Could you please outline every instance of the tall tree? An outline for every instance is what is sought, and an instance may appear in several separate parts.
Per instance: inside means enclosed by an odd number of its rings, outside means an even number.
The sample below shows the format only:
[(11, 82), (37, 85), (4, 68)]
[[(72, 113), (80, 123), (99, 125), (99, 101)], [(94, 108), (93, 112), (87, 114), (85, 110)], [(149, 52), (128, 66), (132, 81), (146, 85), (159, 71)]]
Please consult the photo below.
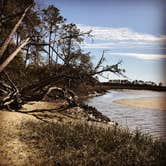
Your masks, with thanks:
[(58, 31), (61, 25), (65, 20), (60, 14), (59, 11), (59, 9), (52, 5), (49, 5), (47, 9), (43, 9), (43, 21), (44, 29), (47, 33), (46, 38), (47, 36), (46, 41), (47, 39), (49, 44), (48, 47), (48, 57), (49, 65), (51, 65), (52, 61), (51, 51), (51, 47), (54, 48), (55, 46), (55, 42), (51, 42), (53, 38), (56, 38), (58, 34)]
[(7, 48), (13, 37), (15, 32), (16, 32), (22, 21), (27, 13), (27, 12), (31, 7), (31, 5), (26, 8), (21, 16), (21, 17), (17, 22), (9, 34), (9, 36), (5, 39), (0, 48), (0, 62), (1, 60), (0, 67), (0, 78), (4, 79), (3, 78), (2, 75), (5, 74), (7, 81), (11, 84), (9, 85), (2, 81), (0, 84), (2, 86), (2, 90), (1, 88), (0, 91), (8, 95), (3, 97), (2, 96), (2, 100), (0, 100), (0, 107), (5, 107), (6, 105), (10, 107), (11, 106), (15, 109), (19, 109), (20, 107), (21, 101), (19, 91), (15, 85), (4, 71), (4, 70), (7, 66), (21, 50), (25, 45), (27, 45), (30, 39), (29, 37), (24, 40), (12, 53), (7, 56), (7, 58), (1, 61), (2, 58)]
[[(0, 45), (5, 42), (3, 41), (8, 38), (8, 36), (11, 31), (12, 27), (14, 27), (17, 21), (23, 13), (25, 8), (26, 8), (30, 5), (34, 4), (34, 0), (1, 0), (0, 11), (0, 22), (1, 20), (0, 29)], [(15, 44), (17, 47), (22, 42), (28, 37), (30, 37), (32, 41), (39, 41), (41, 38), (40, 32), (41, 32), (40, 28), (41, 20), (39, 15), (39, 11), (34, 7), (32, 7), (25, 16), (24, 19), (22, 19), (21, 23), (17, 29), (17, 30), (13, 39), (12, 40), (12, 44)], [(25, 64), (27, 64), (27, 61), (30, 59), (34, 60), (36, 55), (39, 55), (33, 53), (40, 51), (39, 46), (33, 46), (29, 44), (23, 48), (27, 51), (26, 52), (24, 59), (25, 59)], [(12, 47), (7, 47), (8, 52), (13, 52)]]
[(59, 39), (59, 55), (63, 61), (64, 65), (68, 67), (70, 65), (75, 65), (82, 62), (80, 61), (84, 59), (82, 58), (86, 56), (86, 54), (83, 54), (80, 45), (81, 43), (84, 39), (85, 35), (90, 35), (90, 31), (84, 33), (80, 31), (75, 24), (63, 24), (63, 27), (62, 27)]

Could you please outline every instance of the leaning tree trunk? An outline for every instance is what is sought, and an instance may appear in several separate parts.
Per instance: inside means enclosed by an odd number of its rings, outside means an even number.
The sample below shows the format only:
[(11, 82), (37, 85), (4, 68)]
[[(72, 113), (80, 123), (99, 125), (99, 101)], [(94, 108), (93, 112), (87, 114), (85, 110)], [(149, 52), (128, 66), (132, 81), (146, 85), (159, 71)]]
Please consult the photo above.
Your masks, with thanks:
[(27, 7), (21, 17), (15, 25), (11, 32), (4, 42), (0, 49), (0, 59), (2, 57), (8, 46), (14, 35), (21, 23), (25, 16), (27, 12), (32, 6), (31, 4), (29, 7)]
[[(30, 38), (26, 38), (16, 49), (16, 50), (11, 53), (5, 60), (1, 62), (0, 67), (0, 109), (5, 108), (17, 110), (21, 107), (21, 103), (22, 103), (19, 91), (15, 85), (9, 77), (4, 71), (4, 70), (7, 66), (14, 58), (23, 47), (29, 43)], [(20, 25), (25, 16), (27, 12), (32, 6), (31, 4), (29, 7), (27, 7), (21, 17), (15, 25), (10, 33), (0, 48), (0, 61), (1, 61), (4, 54), (15, 33)]]
[(27, 39), (23, 41), (21, 45), (11, 54), (7, 57), (5, 61), (0, 65), (0, 74), (5, 68), (14, 58), (23, 47), (28, 44), (30, 38), (27, 38)]

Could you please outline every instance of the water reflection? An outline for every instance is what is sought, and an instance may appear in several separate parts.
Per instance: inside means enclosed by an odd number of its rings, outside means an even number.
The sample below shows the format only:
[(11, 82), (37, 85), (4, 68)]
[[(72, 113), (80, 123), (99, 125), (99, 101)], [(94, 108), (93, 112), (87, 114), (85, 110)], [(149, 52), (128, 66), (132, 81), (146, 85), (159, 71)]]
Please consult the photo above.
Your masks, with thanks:
[(145, 133), (149, 133), (153, 136), (155, 137), (166, 138), (166, 128), (165, 124), (166, 116), (166, 111), (156, 110), (141, 108), (134, 107), (118, 104), (113, 102), (114, 100), (123, 99), (130, 99), (144, 97), (162, 97), (166, 96), (165, 92), (146, 91), (130, 90), (112, 90), (107, 93), (107, 94), (89, 99), (85, 102), (89, 104), (89, 105), (94, 106), (100, 111), (104, 114), (111, 118), (112, 120), (117, 121), (120, 125), (125, 126), (134, 131), (137, 127), (138, 128)]

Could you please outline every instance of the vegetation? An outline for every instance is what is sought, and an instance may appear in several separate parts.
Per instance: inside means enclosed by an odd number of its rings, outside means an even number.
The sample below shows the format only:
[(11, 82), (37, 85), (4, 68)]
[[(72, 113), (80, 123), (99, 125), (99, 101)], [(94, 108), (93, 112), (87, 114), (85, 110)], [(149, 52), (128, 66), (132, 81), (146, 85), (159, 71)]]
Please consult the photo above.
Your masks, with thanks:
[(42, 153), (41, 158), (41, 165), (63, 165), (70, 166), (79, 165), (90, 166), (94, 165), (121, 166), (131, 166), (135, 165), (148, 166), (161, 166), (166, 164), (166, 143), (152, 140), (150, 136), (144, 135), (138, 131), (131, 133), (127, 130), (115, 127), (117, 126), (111, 127), (106, 126), (104, 127), (97, 127), (93, 125), (89, 125), (84, 123), (56, 123), (48, 124), (44, 123), (36, 124), (34, 122), (24, 123), (22, 126), (28, 128), (28, 133), (24, 134), (21, 133), (21, 140), (29, 144), (35, 144), (36, 148), (39, 148)]
[[(102, 66), (104, 59), (104, 51), (99, 61), (96, 65), (92, 64), (90, 53), (86, 53), (82, 50), (80, 45), (83, 41), (85, 37), (90, 37), (90, 32), (83, 32), (74, 24), (66, 22), (66, 19), (61, 16), (59, 9), (52, 5), (50, 5), (44, 9), (38, 9), (33, 0), (29, 1), (25, 0), (23, 1), (17, 0), (5, 1), (1, 1), (1, 13), (0, 36), (0, 85), (1, 83), (0, 94), (4, 97), (0, 100), (0, 104), (3, 108), (7, 104), (8, 108), (14, 105), (13, 109), (20, 109), (20, 101), (31, 100), (41, 100), (51, 86), (56, 86), (64, 89), (61, 91), (71, 90), (78, 95), (82, 93), (88, 94), (87, 90), (99, 85), (96, 75), (100, 75), (104, 72), (111, 72), (123, 75), (124, 70), (119, 68), (120, 62), (114, 65)], [(84, 88), (86, 87), (92, 87), (90, 88)]]
[(151, 81), (145, 81), (145, 82), (141, 80), (137, 81), (139, 80), (136, 80), (132, 81), (132, 82), (126, 79), (127, 80), (111, 80), (108, 82), (100, 83), (104, 86), (111, 87), (113, 89), (128, 89), (143, 90), (151, 90), (162, 91), (166, 91), (166, 87), (161, 85), (163, 84), (161, 83), (158, 84), (158, 85)]
[[(29, 42), (24, 45), (23, 49), (20, 53), (20, 58), (14, 59), (16, 65), (10, 64), (6, 70), (17, 85), (21, 87), (22, 84), (27, 85), (31, 84), (35, 81), (41, 81), (41, 79), (57, 74), (57, 73), (62, 75), (66, 74), (72, 76), (72, 73), (77, 74), (85, 81), (89, 82), (89, 78), (90, 79), (97, 74), (108, 71), (116, 73), (122, 74), (123, 70), (119, 69), (118, 66), (119, 64), (103, 67), (101, 65), (104, 59), (104, 51), (100, 60), (96, 66), (93, 65), (91, 61), (91, 57), (90, 53), (86, 53), (81, 49), (80, 45), (83, 41), (86, 36), (90, 36), (90, 32), (82, 32), (78, 29), (76, 25), (71, 23), (66, 23), (66, 19), (61, 16), (59, 9), (52, 5), (51, 5), (44, 9), (39, 9), (34, 5), (35, 3), (33, 0), (29, 1), (26, 0), (22, 1), (17, 0), (5, 1), (1, 0), (1, 13), (0, 36), (0, 42), (1, 50), (0, 63), (2, 65), (12, 52), (24, 41), (29, 37)], [(18, 77), (18, 72), (14, 72), (17, 67), (22, 78), (19, 80), (15, 80), (15, 76)], [(2, 49), (4, 44), (7, 39), (9, 41), (5, 46), (5, 50)], [(69, 86), (69, 81), (66, 80), (64, 85)], [(17, 25), (14, 32), (13, 27)], [(28, 77), (28, 75), (32, 75), (35, 77)], [(70, 85), (75, 84), (70, 81)], [(18, 25), (18, 20), (20, 21)], [(13, 32), (12, 34), (9, 32)]]
[[(91, 62), (91, 53), (85, 53), (82, 49), (80, 45), (83, 41), (85, 37), (91, 37), (90, 32), (82, 32), (75, 24), (67, 23), (66, 19), (61, 16), (59, 9), (52, 5), (44, 9), (38, 9), (34, 0), (1, 0), (0, 3), (0, 108), (6, 108), (16, 110), (20, 109), (21, 105), (26, 101), (41, 100), (45, 95), (49, 96), (52, 88), (57, 92), (61, 91), (68, 104), (68, 108), (82, 106), (74, 100), (76, 95), (87, 94), (95, 90), (103, 91), (96, 76), (100, 75), (104, 72), (111, 72), (117, 74), (123, 75), (125, 71), (118, 67), (121, 63), (105, 66), (102, 65), (104, 60), (104, 50), (96, 66)], [(56, 123), (52, 123), (48, 124), (43, 122), (39, 123), (30, 122), (24, 123), (20, 127), (26, 126), (28, 133), (20, 133), (20, 137), (27, 145), (32, 144), (43, 153), (41, 157), (42, 165), (120, 165), (165, 165), (165, 151), (166, 147), (165, 143), (155, 141), (139, 133), (132, 134), (127, 131), (115, 127), (111, 128), (108, 127), (104, 128), (86, 124)], [(86, 108), (91, 110), (97, 114), (96, 110), (84, 105), (82, 108)]]

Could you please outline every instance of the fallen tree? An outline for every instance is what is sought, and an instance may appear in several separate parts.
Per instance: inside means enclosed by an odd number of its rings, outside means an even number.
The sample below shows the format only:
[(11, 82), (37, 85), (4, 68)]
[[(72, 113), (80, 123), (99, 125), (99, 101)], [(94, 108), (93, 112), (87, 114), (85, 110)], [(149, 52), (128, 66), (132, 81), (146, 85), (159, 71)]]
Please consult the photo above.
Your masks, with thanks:
[[(32, 37), (27, 37), (22, 41), (20, 45), (16, 47), (14, 51), (7, 56), (4, 54), (10, 43), (13, 42), (12, 39), (15, 33), (19, 27), (27, 12), (31, 8), (32, 5), (26, 8), (21, 17), (15, 25), (10, 34), (2, 44), (0, 48), (0, 91), (1, 95), (0, 104), (0, 108), (6, 108), (11, 109), (18, 110), (23, 102), (36, 100), (37, 101), (42, 100), (47, 97), (54, 92), (55, 98), (59, 92), (59, 97), (60, 97), (68, 102), (68, 105), (72, 107), (77, 106), (83, 106), (77, 102), (75, 93), (65, 84), (67, 84), (74, 81), (74, 84), (78, 85), (82, 82), (92, 80), (93, 76), (99, 75), (105, 72), (111, 72), (117, 74), (123, 75), (124, 70), (120, 69), (119, 66), (122, 62), (118, 62), (117, 64), (104, 67), (102, 64), (104, 60), (104, 50), (98, 64), (93, 68), (90, 61), (89, 54), (82, 53), (79, 45), (84, 35), (90, 35), (90, 31), (88, 32), (82, 32), (77, 28), (75, 24), (66, 24), (62, 30), (62, 34), (58, 37), (48, 43), (45, 41), (37, 41), (32, 40)], [(44, 76), (45, 79), (37, 79), (38, 81), (21, 89), (20, 88), (20, 92), (17, 87), (14, 83), (9, 77), (5, 71), (5, 69), (8, 65), (15, 57), (26, 45), (37, 46), (41, 45), (44, 46), (49, 46), (52, 50), (63, 63), (58, 65), (63, 67), (60, 71), (56, 70), (55, 72), (51, 71), (50, 70), (51, 74)], [(51, 44), (52, 42), (55, 43), (57, 42), (59, 50), (54, 49)], [(64, 86), (60, 87), (56, 87), (59, 81), (64, 82)]]
[(19, 27), (27, 12), (32, 6), (33, 5), (31, 5), (26, 8), (21, 17), (15, 25), (11, 32), (4, 42), (0, 48), (0, 92), (1, 96), (0, 101), (0, 109), (2, 108), (6, 108), (10, 110), (12, 109), (17, 110), (21, 107), (22, 100), (18, 89), (16, 86), (9, 77), (4, 71), (4, 70), (7, 66), (21, 50), (23, 47), (29, 43), (30, 39), (29, 37), (24, 40), (10, 55), (9, 54), (5, 60), (3, 60), (3, 56), (13, 37), (18, 28)]

